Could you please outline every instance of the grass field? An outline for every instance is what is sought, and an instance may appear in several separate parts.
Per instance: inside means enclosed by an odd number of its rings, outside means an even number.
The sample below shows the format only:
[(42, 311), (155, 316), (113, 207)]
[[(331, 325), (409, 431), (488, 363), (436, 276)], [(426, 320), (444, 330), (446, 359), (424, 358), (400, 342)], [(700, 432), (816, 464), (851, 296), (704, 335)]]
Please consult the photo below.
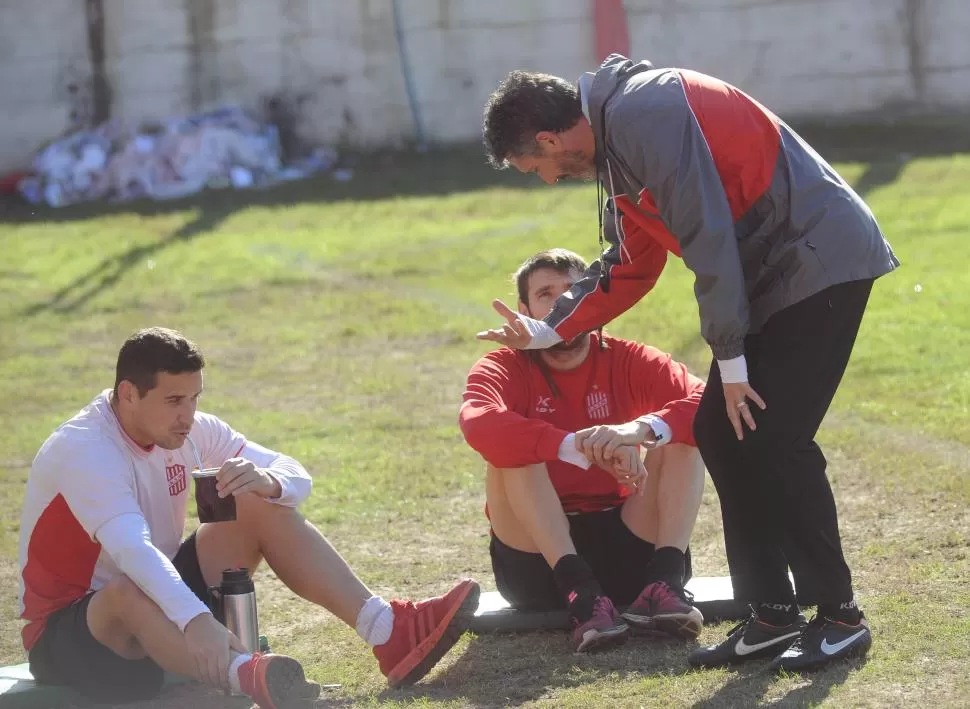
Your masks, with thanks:
[[(320, 179), (269, 192), (213, 195), (191, 202), (46, 211), (12, 207), (0, 212), (0, 399), (4, 403), (0, 441), (0, 663), (23, 662), (16, 608), (19, 507), (31, 459), (50, 430), (111, 383), (118, 345), (133, 329), (155, 323), (179, 328), (202, 345), (209, 360), (203, 409), (219, 414), (251, 438), (300, 458), (315, 476), (315, 491), (304, 509), (377, 593), (421, 597), (442, 591), (460, 576), (471, 575), (491, 590), (481, 462), (463, 443), (455, 419), (465, 373), (486, 347), (472, 336), (496, 320), (488, 303), (494, 296), (512, 297), (508, 275), (520, 261), (542, 247), (567, 246), (592, 259), (597, 251), (594, 189), (589, 184), (549, 188), (485, 169), (476, 150), (365, 159), (347, 185)], [(258, 577), (261, 621), (275, 648), (301, 658), (314, 680), (343, 686), (326, 692), (319, 706), (438, 707), (527, 705), (540, 707), (947, 706), (970, 706), (970, 356), (970, 198), (970, 157), (940, 144), (931, 152), (867, 132), (834, 137), (827, 153), (870, 202), (904, 266), (878, 283), (846, 380), (821, 433), (858, 595), (871, 620), (876, 643), (867, 662), (838, 665), (816, 676), (775, 678), (757, 664), (737, 671), (688, 672), (685, 642), (635, 639), (619, 651), (592, 657), (574, 657), (564, 634), (466, 637), (427, 679), (407, 691), (388, 691), (366, 646), (328, 613), (299, 600), (263, 571)], [(668, 349), (703, 375), (708, 355), (700, 339), (689, 274), (673, 260), (645, 307), (634, 308), (609, 330)], [(725, 574), (717, 498), (708, 485), (695, 536), (695, 573)], [(244, 707), (245, 701), (185, 688), (148, 707)], [(700, 640), (715, 642), (728, 626), (707, 627)]]

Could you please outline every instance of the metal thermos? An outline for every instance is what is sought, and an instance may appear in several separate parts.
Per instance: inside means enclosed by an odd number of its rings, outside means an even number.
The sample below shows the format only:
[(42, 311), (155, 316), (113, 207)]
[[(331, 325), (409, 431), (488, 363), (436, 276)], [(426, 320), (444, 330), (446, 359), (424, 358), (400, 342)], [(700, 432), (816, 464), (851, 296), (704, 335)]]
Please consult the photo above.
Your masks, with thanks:
[(249, 653), (260, 652), (260, 644), (256, 600), (254, 583), (245, 568), (224, 570), (221, 582), (219, 586), (209, 588), (210, 606), (214, 616), (239, 638)]

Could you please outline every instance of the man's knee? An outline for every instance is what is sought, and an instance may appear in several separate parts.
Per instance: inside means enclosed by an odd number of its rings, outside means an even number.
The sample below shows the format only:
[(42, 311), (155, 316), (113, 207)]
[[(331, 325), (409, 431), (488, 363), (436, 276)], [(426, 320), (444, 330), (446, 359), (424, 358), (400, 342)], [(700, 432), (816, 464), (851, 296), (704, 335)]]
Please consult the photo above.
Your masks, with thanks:
[(302, 517), (301, 513), (294, 507), (277, 504), (253, 493), (245, 493), (235, 497), (237, 513), (237, 521), (244, 523), (240, 526), (245, 528), (246, 523), (259, 520), (267, 517), (292, 516)]
[(552, 484), (545, 463), (540, 463), (518, 467), (499, 468), (490, 464), (486, 464), (486, 497), (492, 499), (507, 498), (509, 485), (515, 491), (520, 492), (525, 489), (534, 488), (536, 484)]
[(115, 610), (120, 614), (124, 614), (133, 608), (136, 612), (143, 609), (145, 603), (154, 603), (127, 575), (121, 575), (107, 583), (99, 592), (105, 600), (110, 602)]
[(673, 474), (680, 476), (687, 474), (696, 474), (703, 475), (703, 461), (699, 448), (685, 443), (669, 443), (661, 447), (650, 450), (647, 455), (646, 464), (649, 470), (654, 469), (661, 473), (669, 471)]
[(124, 574), (110, 581), (100, 590), (96, 593), (89, 608), (89, 615), (93, 610), (99, 617), (97, 622), (106, 627), (112, 626), (132, 629), (135, 622), (155, 610), (159, 610), (157, 604), (139, 588), (137, 584)]
[(486, 474), (502, 477), (509, 475), (532, 475), (536, 476), (541, 475), (548, 477), (548, 470), (545, 463), (530, 464), (525, 466), (500, 468), (486, 462)]
[(744, 437), (739, 443), (746, 459), (756, 465), (762, 465), (766, 463), (776, 463), (788, 457), (791, 453), (800, 449), (811, 442), (804, 441), (802, 436), (782, 425), (767, 420), (759, 422), (756, 430), (752, 431), (745, 427)]
[(87, 624), (93, 637), (125, 659), (141, 659), (147, 655), (135, 636), (138, 623), (152, 612), (161, 612), (158, 607), (128, 576), (122, 575), (110, 581), (94, 595), (87, 607)]
[(681, 464), (695, 464), (702, 459), (698, 447), (685, 443), (669, 443), (655, 450), (664, 451), (668, 456), (675, 457)]

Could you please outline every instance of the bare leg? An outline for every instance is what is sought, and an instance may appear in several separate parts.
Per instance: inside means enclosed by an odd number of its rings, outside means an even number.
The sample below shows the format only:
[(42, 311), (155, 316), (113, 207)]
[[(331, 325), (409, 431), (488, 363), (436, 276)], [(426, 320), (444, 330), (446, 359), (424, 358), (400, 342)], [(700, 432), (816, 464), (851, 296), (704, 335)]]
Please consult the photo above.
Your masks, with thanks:
[[(88, 627), (94, 639), (123, 658), (134, 660), (149, 657), (163, 669), (171, 673), (189, 677), (225, 690), (243, 691), (259, 706), (293, 706), (298, 699), (301, 707), (319, 694), (319, 685), (306, 681), (302, 668), (296, 660), (282, 655), (267, 655), (242, 665), (238, 671), (231, 669), (233, 661), (248, 658), (228, 647), (228, 659), (224, 655), (216, 664), (209, 656), (206, 669), (200, 670), (185, 635), (165, 615), (161, 608), (126, 576), (119, 576), (93, 595), (87, 606), (86, 619)], [(206, 613), (204, 622), (215, 623)]]
[(121, 576), (93, 595), (87, 609), (87, 622), (93, 638), (125, 659), (140, 659), (148, 656), (164, 669), (172, 673), (200, 679), (193, 657), (189, 651), (183, 633), (164, 615), (163, 611), (126, 576)]
[(654, 543), (656, 547), (675, 547), (684, 552), (687, 548), (700, 506), (703, 492), (705, 469), (698, 449), (684, 444), (668, 444), (662, 447), (649, 451), (645, 462), (648, 472), (648, 486), (643, 495), (634, 495), (627, 500), (622, 511), (623, 521), (632, 532), (642, 539)]
[(238, 520), (233, 523), (204, 524), (197, 533), (197, 546), (200, 565), (207, 584), (217, 584), (223, 569), (235, 566), (244, 566), (253, 569), (263, 557), (282, 582), (301, 597), (326, 608), (351, 627), (355, 627), (360, 610), (367, 599), (374, 595), (357, 577), (346, 562), (323, 535), (295, 509), (270, 503), (253, 494), (243, 494), (236, 498)]
[(570, 535), (569, 524), (544, 464), (537, 464), (520, 468), (499, 469), (487, 464), (486, 493), (490, 520), (494, 532), (503, 543), (520, 551), (542, 554), (551, 568), (566, 554), (577, 554)]

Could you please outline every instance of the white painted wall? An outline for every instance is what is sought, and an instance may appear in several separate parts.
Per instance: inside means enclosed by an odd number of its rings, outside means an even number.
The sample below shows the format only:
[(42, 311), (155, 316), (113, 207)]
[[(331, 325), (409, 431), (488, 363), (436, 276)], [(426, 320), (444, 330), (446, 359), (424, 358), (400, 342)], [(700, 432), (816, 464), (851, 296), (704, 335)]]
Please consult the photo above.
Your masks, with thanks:
[[(301, 128), (312, 140), (370, 145), (395, 143), (415, 136), (399, 59), (390, 0), (104, 0), (106, 75), (113, 92), (112, 115), (126, 119), (161, 117), (223, 102), (238, 102), (255, 108), (274, 91), (304, 96)], [(786, 117), (845, 114), (924, 107), (932, 111), (970, 110), (970, 0), (626, 0), (634, 55), (662, 65), (685, 66), (717, 75), (740, 86)], [(506, 72), (515, 68), (542, 70), (572, 78), (595, 65), (590, 0), (402, 0), (404, 34), (421, 113), (429, 138), (443, 142), (478, 139), (483, 100)], [(66, 130), (72, 109), (83, 113), (91, 73), (84, 5), (80, 0), (0, 0), (0, 172), (25, 164), (36, 145)], [(67, 90), (72, 82), (83, 89), (75, 95)]]

